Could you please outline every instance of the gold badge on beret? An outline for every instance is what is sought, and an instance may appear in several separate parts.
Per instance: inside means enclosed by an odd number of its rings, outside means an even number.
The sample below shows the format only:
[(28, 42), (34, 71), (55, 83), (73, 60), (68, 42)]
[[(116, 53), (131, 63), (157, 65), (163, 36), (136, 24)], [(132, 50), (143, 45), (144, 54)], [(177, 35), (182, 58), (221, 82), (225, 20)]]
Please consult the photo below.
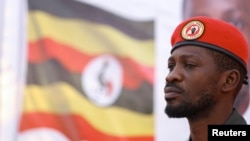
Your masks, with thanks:
[(204, 30), (204, 24), (202, 22), (198, 21), (191, 21), (189, 22), (182, 28), (181, 35), (183, 39), (188, 40), (194, 40), (198, 38), (203, 34)]

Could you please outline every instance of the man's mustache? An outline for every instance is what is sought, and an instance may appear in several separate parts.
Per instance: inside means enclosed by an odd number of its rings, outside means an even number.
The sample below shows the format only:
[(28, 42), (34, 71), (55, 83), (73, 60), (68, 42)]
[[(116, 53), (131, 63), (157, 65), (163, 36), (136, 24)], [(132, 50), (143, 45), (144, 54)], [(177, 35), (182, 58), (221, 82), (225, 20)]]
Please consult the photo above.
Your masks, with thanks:
[(176, 89), (181, 92), (184, 92), (184, 89), (175, 83), (170, 82), (166, 82), (165, 88), (170, 87)]

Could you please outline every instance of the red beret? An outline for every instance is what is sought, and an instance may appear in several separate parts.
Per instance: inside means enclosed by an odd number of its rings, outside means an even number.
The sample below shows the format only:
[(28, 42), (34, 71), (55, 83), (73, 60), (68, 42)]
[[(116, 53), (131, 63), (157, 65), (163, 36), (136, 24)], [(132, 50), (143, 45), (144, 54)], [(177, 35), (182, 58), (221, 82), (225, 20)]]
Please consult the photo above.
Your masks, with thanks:
[(179, 24), (174, 31), (172, 36), (171, 39), (171, 44), (173, 48), (172, 47), (171, 54), (175, 49), (188, 45), (192, 45), (196, 46), (203, 47), (215, 50), (225, 54), (231, 57), (237, 61), (241, 64), (247, 69), (248, 55), (248, 47), (247, 42), (245, 38), (239, 30), (234, 26), (224, 21), (208, 17), (200, 16), (196, 16), (198, 17), (194, 17), (187, 19)]

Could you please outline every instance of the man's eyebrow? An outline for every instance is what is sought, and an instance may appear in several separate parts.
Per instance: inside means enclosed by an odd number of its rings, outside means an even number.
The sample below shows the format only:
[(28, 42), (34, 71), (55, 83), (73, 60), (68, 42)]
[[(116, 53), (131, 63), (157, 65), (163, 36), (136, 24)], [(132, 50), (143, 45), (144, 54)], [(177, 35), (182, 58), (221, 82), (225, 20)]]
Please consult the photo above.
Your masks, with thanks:
[[(193, 59), (198, 58), (198, 56), (191, 54), (184, 54), (179, 57), (182, 59), (195, 58)], [(174, 56), (170, 56), (168, 59), (168, 61), (170, 61), (174, 60)]]
[(170, 61), (174, 60), (173, 56), (170, 56), (168, 59), (168, 61)]
[(191, 58), (198, 58), (198, 56), (191, 54), (183, 54), (185, 55), (181, 55), (180, 58), (184, 59)]

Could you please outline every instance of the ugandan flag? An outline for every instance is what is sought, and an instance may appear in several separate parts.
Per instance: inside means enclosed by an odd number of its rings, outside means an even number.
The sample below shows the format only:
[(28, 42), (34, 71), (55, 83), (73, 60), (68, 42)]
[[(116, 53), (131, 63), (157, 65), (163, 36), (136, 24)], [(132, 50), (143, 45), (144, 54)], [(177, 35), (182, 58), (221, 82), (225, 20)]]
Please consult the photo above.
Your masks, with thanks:
[(154, 21), (134, 21), (126, 19), (115, 14), (85, 3), (71, 0), (29, 0), (28, 3), (29, 12), (28, 17), (28, 58), (27, 81), (25, 91), (22, 115), (19, 132), (25, 134), (42, 131), (52, 131), (61, 134), (70, 141), (154, 141), (154, 135), (153, 94), (154, 74)]

